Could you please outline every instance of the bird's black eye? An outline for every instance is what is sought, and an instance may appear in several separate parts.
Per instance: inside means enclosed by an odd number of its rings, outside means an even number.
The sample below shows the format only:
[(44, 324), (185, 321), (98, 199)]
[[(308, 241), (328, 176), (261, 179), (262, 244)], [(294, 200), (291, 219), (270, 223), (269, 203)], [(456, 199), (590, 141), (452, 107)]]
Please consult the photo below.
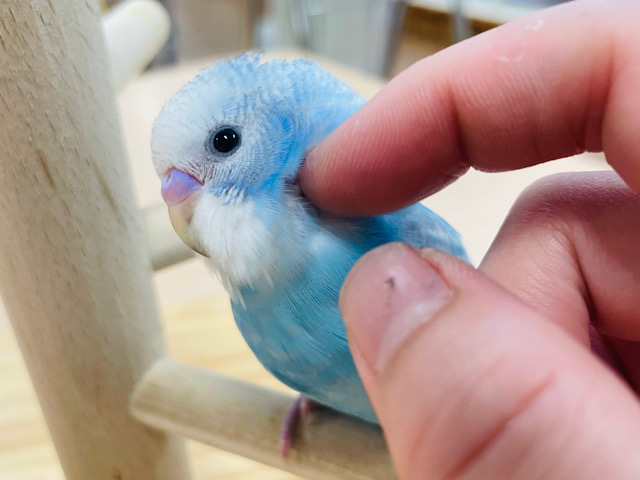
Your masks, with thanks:
[(213, 154), (217, 152), (221, 153), (228, 154), (234, 151), (240, 144), (241, 139), (240, 134), (236, 129), (229, 127), (225, 127), (212, 133), (209, 138), (209, 147)]

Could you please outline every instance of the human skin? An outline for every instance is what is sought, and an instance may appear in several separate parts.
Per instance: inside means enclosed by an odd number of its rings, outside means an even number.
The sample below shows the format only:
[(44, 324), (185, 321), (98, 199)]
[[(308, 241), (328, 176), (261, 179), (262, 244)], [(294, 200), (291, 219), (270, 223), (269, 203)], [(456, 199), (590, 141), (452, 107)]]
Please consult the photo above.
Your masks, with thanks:
[(481, 479), (640, 478), (640, 406), (636, 397), (640, 383), (640, 294), (640, 221), (640, 42), (637, 24), (640, 6), (636, 0), (600, 1), (578, 0), (500, 27), (419, 62), (390, 82), (380, 93), (311, 152), (301, 174), (301, 185), (308, 198), (322, 209), (345, 215), (372, 215), (400, 208), (447, 185), (471, 167), (483, 170), (517, 169), (584, 151), (603, 151), (615, 172), (563, 174), (537, 181), (521, 195), (478, 270), (440, 252), (393, 244), (371, 251), (356, 265), (343, 286), (341, 308), (356, 363), (385, 433), (397, 469), (402, 479)]

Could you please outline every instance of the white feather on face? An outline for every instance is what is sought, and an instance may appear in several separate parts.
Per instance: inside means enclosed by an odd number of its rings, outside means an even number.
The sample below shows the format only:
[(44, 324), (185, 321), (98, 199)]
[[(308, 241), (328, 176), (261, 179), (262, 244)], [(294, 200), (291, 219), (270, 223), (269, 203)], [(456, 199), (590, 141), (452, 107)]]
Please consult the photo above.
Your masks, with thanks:
[[(234, 300), (240, 300), (238, 287), (246, 285), (254, 285), (264, 282), (272, 285), (273, 275), (277, 268), (279, 278), (294, 273), (301, 263), (307, 256), (305, 236), (308, 225), (303, 204), (292, 199), (283, 214), (278, 213), (278, 221), (274, 224), (272, 218), (277, 212), (261, 209), (254, 199), (225, 205), (222, 198), (211, 195), (203, 195), (196, 208), (191, 222), (191, 226), (200, 240), (201, 249), (209, 253), (207, 261), (218, 275), (223, 284)], [(287, 257), (282, 257), (286, 251)]]
[[(270, 232), (261, 221), (256, 221), (256, 206), (254, 201), (241, 202), (230, 205), (224, 205), (224, 199), (211, 195), (205, 195), (199, 202), (190, 225), (198, 234), (203, 250), (210, 253), (208, 262), (217, 274), (227, 290), (237, 297), (235, 285), (253, 284), (261, 277), (269, 280), (270, 249), (272, 240)], [(210, 232), (213, 227), (215, 233)]]

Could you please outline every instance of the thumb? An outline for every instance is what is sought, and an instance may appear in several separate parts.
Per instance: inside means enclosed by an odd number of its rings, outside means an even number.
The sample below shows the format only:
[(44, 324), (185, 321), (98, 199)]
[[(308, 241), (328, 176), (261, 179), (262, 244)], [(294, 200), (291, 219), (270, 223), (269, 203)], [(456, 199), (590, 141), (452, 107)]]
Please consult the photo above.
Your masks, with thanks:
[(448, 255), (428, 249), (417, 251), (404, 244), (388, 244), (369, 253), (353, 269), (342, 288), (341, 309), (356, 363), (379, 419), (401, 479), (565, 479), (640, 478), (640, 408), (634, 395), (618, 377), (560, 329), (467, 264)]

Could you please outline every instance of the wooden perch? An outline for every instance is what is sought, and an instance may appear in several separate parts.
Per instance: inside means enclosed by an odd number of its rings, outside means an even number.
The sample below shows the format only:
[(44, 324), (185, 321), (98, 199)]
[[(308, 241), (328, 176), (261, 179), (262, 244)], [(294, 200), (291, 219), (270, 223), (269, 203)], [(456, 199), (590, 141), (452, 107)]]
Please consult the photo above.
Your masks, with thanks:
[(121, 91), (128, 82), (141, 73), (163, 47), (169, 37), (171, 28), (169, 15), (160, 2), (152, 0), (127, 0), (120, 3), (109, 11), (103, 19), (102, 23), (111, 70), (111, 75), (116, 91)]
[(322, 408), (314, 409), (300, 426), (287, 459), (282, 458), (278, 444), (278, 438), (284, 416), (294, 399), (289, 395), (225, 376), (202, 368), (165, 359), (157, 362), (137, 387), (132, 400), (132, 411), (134, 416), (148, 425), (169, 432), (194, 439), (211, 445), (299, 475), (312, 480), (386, 480), (396, 478), (381, 431), (377, 426)]

